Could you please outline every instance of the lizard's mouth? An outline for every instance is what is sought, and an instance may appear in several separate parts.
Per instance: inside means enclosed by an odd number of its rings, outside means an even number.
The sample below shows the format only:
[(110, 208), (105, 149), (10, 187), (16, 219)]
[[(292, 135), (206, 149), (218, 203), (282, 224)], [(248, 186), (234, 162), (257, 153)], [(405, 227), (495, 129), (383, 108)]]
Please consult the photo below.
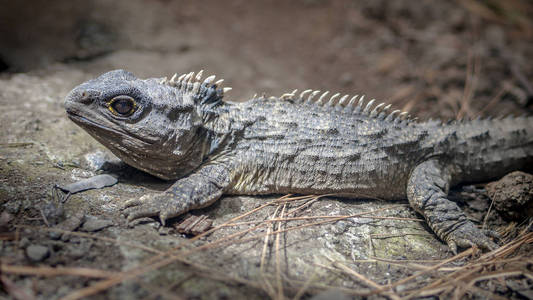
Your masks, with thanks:
[(79, 115), (73, 112), (67, 111), (67, 116), (75, 123), (81, 126), (90, 130), (98, 130), (101, 134), (106, 132), (113, 135), (124, 136), (130, 138), (134, 138), (146, 144), (151, 145), (155, 142), (138, 136), (133, 134), (132, 134), (103, 125), (93, 121), (89, 119)]
[(67, 112), (68, 117), (75, 123), (84, 126), (95, 127), (105, 131), (108, 131), (113, 132), (119, 134), (125, 134), (111, 128), (97, 123), (86, 118), (71, 112)]

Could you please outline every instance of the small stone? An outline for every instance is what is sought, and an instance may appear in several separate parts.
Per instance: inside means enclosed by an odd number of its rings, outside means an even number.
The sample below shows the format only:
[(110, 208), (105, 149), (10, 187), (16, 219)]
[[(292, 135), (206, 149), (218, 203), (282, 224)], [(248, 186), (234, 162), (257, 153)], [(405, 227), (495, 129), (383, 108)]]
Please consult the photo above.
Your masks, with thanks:
[(35, 262), (39, 262), (45, 259), (49, 256), (50, 253), (48, 247), (47, 247), (40, 245), (31, 245), (26, 248), (26, 254), (31, 261)]
[(489, 196), (494, 202), (495, 209), (507, 219), (516, 220), (522, 220), (533, 215), (533, 175), (518, 171), (516, 171), (505, 176), (498, 181), (487, 184), (486, 189)]
[(62, 235), (62, 233), (53, 231), (52, 231), (48, 233), (49, 237), (54, 240), (55, 240), (59, 239)]
[(114, 166), (123, 166), (118, 158), (112, 154), (108, 152), (97, 151), (95, 152), (86, 154), (84, 157), (87, 169), (94, 171), (113, 169)]
[(6, 230), (9, 222), (14, 219), (13, 215), (12, 215), (6, 211), (3, 211), (0, 215), (0, 229), (5, 230)]
[[(77, 229), (83, 222), (85, 219), (85, 211), (83, 210), (79, 210), (76, 212), (61, 223), (56, 226), (56, 228), (61, 230), (68, 231), (73, 231)], [(52, 232), (50, 233), (58, 233), (61, 238), (65, 242), (69, 240), (70, 236), (68, 233)], [(55, 239), (56, 234), (50, 237)]]
[(99, 231), (100, 230), (113, 225), (113, 222), (109, 220), (103, 220), (92, 217), (93, 218), (87, 218), (87, 219), (83, 224), (81, 229), (84, 231), (91, 232)]
[(164, 235), (169, 235), (171, 228), (167, 227), (161, 226), (158, 230), (159, 235), (166, 236)]
[(22, 237), (19, 242), (19, 247), (22, 248), (26, 248), (30, 243), (29, 239), (26, 237)]
[(78, 259), (86, 256), (90, 249), (93, 243), (89, 242), (82, 242), (81, 244), (69, 247), (69, 254), (72, 259)]

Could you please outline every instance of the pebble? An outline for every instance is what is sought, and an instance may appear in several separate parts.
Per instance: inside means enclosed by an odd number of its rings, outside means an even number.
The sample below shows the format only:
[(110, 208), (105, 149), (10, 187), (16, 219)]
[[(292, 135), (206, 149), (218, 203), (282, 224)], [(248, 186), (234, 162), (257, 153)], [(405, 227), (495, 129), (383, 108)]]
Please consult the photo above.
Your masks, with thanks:
[(88, 168), (91, 170), (96, 171), (101, 169), (107, 161), (108, 161), (112, 158), (111, 155), (106, 152), (105, 153), (101, 151), (97, 151), (95, 152), (86, 154), (84, 157), (86, 163)]
[(69, 247), (69, 254), (72, 259), (78, 259), (86, 256), (90, 249), (93, 243), (89, 242), (81, 242), (83, 243), (73, 246)]
[(30, 243), (29, 239), (26, 237), (22, 237), (19, 242), (19, 246), (20, 248), (24, 248), (28, 247), (28, 246)]
[(48, 247), (47, 247), (40, 245), (31, 245), (26, 248), (26, 254), (31, 261), (35, 262), (39, 262), (45, 259), (49, 256), (50, 253)]
[(7, 226), (8, 228), (8, 223), (14, 219), (14, 216), (7, 212), (8, 211), (3, 211), (0, 215), (0, 229), (2, 229), (4, 231), (8, 231)]
[[(79, 210), (72, 215), (71, 215), (65, 220), (54, 228), (66, 231), (74, 231), (82, 224), (85, 219), (85, 210)], [(49, 233), (50, 238), (59, 240), (60, 236), (63, 241), (68, 241), (71, 236), (67, 233), (63, 233), (59, 231), (54, 231)]]
[(100, 230), (113, 225), (113, 222), (109, 220), (105, 220), (99, 219), (93, 217), (91, 218), (87, 218), (87, 219), (83, 224), (81, 229), (84, 231), (91, 232), (99, 231)]
[(533, 175), (518, 171), (516, 171), (508, 174), (498, 181), (487, 184), (486, 189), (489, 196), (493, 201), (494, 208), (504, 217), (508, 219), (520, 222), (532, 216), (533, 214)]

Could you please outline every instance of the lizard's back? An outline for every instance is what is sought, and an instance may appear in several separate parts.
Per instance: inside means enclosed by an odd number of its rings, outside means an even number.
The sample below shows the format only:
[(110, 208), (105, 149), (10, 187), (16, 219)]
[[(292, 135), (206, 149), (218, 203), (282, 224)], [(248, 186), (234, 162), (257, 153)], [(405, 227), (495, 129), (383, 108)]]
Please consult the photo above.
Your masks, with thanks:
[(396, 112), (388, 118), (390, 112), (371, 111), (376, 107), (371, 105), (365, 111), (366, 103), (361, 100), (361, 106), (325, 106), (303, 100), (286, 100), (259, 98), (237, 105), (238, 115), (252, 124), (245, 128), (242, 139), (237, 146), (239, 151), (251, 161), (249, 169), (244, 172), (245, 176), (231, 192), (236, 193), (330, 193), (347, 196), (393, 199), (405, 198), (406, 175), (417, 162), (426, 159), (434, 150), (434, 145), (423, 145), (428, 133), (426, 128), (408, 120), (402, 119)]
[(361, 101), (360, 105), (320, 105), (296, 97), (288, 100), (257, 98), (237, 106), (235, 115), (251, 124), (245, 128), (242, 139), (237, 146), (238, 150), (252, 162), (237, 185), (230, 192), (239, 194), (284, 193), (299, 193), (308, 194), (333, 193), (344, 196), (392, 199), (405, 198), (407, 182), (412, 171), (418, 164), (431, 158), (437, 158), (449, 165), (453, 174), (453, 183), (468, 181), (483, 181), (501, 176), (512, 170), (523, 168), (533, 161), (533, 118), (511, 118), (500, 120), (482, 120), (444, 123), (433, 121), (420, 123), (408, 120), (386, 111), (374, 110), (377, 106)]

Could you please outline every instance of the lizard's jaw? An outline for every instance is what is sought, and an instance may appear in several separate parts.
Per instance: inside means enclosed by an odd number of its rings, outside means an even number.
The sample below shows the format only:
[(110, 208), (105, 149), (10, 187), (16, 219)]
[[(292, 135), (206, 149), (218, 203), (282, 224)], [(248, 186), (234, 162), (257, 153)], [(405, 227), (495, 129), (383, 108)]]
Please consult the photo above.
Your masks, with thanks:
[(64, 105), (68, 117), (79, 126), (88, 131), (100, 132), (101, 134), (130, 139), (134, 139), (144, 144), (150, 145), (155, 144), (159, 140), (157, 136), (144, 135), (142, 136), (131, 130), (126, 130), (117, 124), (115, 123), (126, 122), (122, 120), (114, 122), (114, 121), (105, 116), (106, 111), (102, 111), (96, 106), (91, 103), (92, 102), (79, 97), (79, 92), (73, 90), (66, 98)]
[(90, 129), (94, 130), (99, 129), (103, 131), (112, 132), (116, 133), (117, 134), (124, 134), (118, 131), (106, 126), (97, 123), (75, 113), (72, 113), (67, 111), (67, 116), (75, 123), (81, 127), (85, 129)]
[(170, 163), (171, 155), (167, 153), (161, 153), (153, 148), (155, 147), (160, 148), (157, 144), (144, 141), (118, 129), (113, 128), (101, 124), (100, 120), (93, 121), (87, 117), (81, 116), (75, 112), (67, 110), (67, 115), (69, 119), (82, 128), (89, 134), (112, 152), (123, 161), (132, 166), (165, 180), (175, 179), (184, 176), (184, 170), (179, 166), (184, 162), (181, 162), (182, 156)]

